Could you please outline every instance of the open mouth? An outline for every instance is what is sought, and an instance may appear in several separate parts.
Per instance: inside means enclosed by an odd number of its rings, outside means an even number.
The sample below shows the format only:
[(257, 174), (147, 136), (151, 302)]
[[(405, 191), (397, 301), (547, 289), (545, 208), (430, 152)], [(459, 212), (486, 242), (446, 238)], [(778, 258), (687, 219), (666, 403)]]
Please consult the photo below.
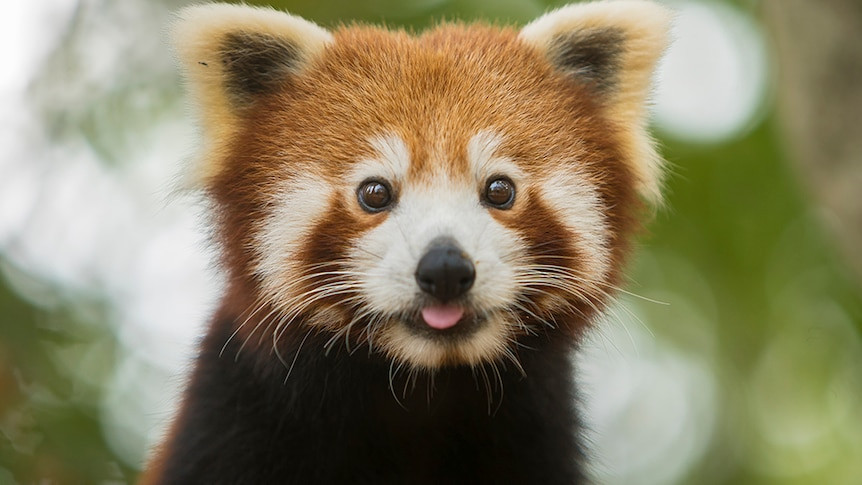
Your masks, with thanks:
[(484, 310), (464, 302), (444, 302), (425, 300), (417, 301), (414, 307), (388, 319), (377, 340), (379, 347), (395, 360), (409, 363), (417, 368), (434, 369), (451, 365), (467, 365), (472, 366), (502, 358), (510, 340), (511, 329), (500, 310)]
[(469, 336), (480, 328), (485, 319), (465, 305), (432, 303), (424, 305), (412, 318), (406, 318), (405, 322), (410, 330), (426, 338), (447, 339)]
[(448, 329), (459, 323), (465, 314), (465, 310), (462, 306), (454, 305), (446, 305), (440, 304), (438, 305), (431, 305), (424, 307), (421, 311), (421, 315), (424, 322), (433, 329), (442, 330)]

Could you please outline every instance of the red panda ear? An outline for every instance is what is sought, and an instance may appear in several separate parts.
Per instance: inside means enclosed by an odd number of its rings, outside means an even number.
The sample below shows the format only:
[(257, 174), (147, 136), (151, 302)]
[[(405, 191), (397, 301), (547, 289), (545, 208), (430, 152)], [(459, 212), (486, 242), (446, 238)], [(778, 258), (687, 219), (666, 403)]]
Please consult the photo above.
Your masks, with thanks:
[(207, 4), (184, 8), (172, 28), (172, 41), (188, 84), (188, 88), (198, 110), (206, 145), (200, 176), (204, 178), (218, 173), (221, 146), (233, 131), (243, 110), (253, 104), (256, 98), (274, 90), (292, 76), (297, 75), (332, 42), (332, 35), (324, 29), (304, 19), (271, 9), (224, 4)]
[(592, 87), (598, 96), (603, 97), (609, 116), (625, 130), (624, 148), (638, 182), (639, 191), (647, 200), (659, 203), (663, 164), (646, 130), (647, 116), (646, 103), (649, 93), (650, 83), (655, 66), (666, 47), (671, 15), (667, 9), (653, 2), (644, 0), (615, 0), (570, 5), (551, 12), (537, 19), (523, 28), (519, 36), (522, 41), (540, 50), (557, 69)]

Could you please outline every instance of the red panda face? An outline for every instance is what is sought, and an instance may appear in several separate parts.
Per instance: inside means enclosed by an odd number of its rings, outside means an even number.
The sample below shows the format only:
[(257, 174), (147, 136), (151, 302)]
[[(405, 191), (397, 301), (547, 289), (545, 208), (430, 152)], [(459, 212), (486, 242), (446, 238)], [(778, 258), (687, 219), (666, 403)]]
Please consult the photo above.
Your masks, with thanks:
[(236, 329), (243, 338), (277, 344), (296, 328), (331, 335), (329, 347), (367, 348), (396, 362), (423, 369), (517, 359), (518, 343), (533, 334), (573, 340), (605, 304), (616, 283), (640, 205), (640, 196), (653, 197), (659, 182), (655, 154), (643, 130), (643, 99), (652, 65), (661, 51), (664, 13), (644, 1), (625, 2), (651, 13), (652, 29), (614, 14), (613, 3), (569, 7), (542, 18), (520, 31), (476, 26), (442, 26), (417, 37), (370, 28), (348, 27), (331, 34), (300, 19), (275, 12), (225, 6), (192, 8), (183, 23), (210, 21), (178, 29), (179, 49), (201, 107), (206, 149), (200, 177), (215, 201), (217, 230), (231, 278), (231, 300), (250, 323)]
[[(515, 352), (510, 346), (524, 335), (564, 330), (555, 328), (570, 319), (555, 318), (602, 296), (591, 285), (607, 284), (611, 252), (608, 226), (598, 191), (579, 174), (574, 160), (560, 160), (559, 176), (568, 183), (561, 184), (519, 162), (503, 148), (503, 135), (483, 129), (461, 142), (456, 168), (441, 155), (424, 173), (409, 177), (409, 164), (399, 163), (401, 172), (368, 177), (399, 188), (384, 220), (357, 237), (347, 256), (356, 277), (365, 311), (380, 319), (368, 332), (373, 342), (395, 358), (428, 368), (449, 363), (477, 364)], [(410, 160), (406, 144), (396, 135), (377, 140), (382, 160), (397, 154), (400, 160)], [(389, 163), (376, 164), (378, 171)]]

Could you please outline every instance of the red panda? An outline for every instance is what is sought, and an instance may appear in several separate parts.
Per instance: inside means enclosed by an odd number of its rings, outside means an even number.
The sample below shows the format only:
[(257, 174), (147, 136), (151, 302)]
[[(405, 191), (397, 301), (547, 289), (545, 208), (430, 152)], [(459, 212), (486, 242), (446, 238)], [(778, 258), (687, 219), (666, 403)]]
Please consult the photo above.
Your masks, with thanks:
[(232, 483), (577, 483), (586, 480), (586, 449), (581, 439), (571, 355), (584, 331), (605, 308), (621, 280), (621, 268), (645, 208), (658, 202), (663, 167), (646, 130), (646, 105), (652, 72), (665, 46), (670, 14), (646, 0), (620, 0), (571, 5), (551, 12), (520, 29), (444, 23), (418, 35), (366, 26), (348, 26), (329, 31), (298, 17), (268, 9), (216, 4), (185, 8), (178, 17), (173, 38), (200, 121), (203, 145), (194, 176), (212, 204), (214, 235), (229, 284), (205, 337), (181, 406), (165, 441), (156, 449), (141, 482), (147, 484)]

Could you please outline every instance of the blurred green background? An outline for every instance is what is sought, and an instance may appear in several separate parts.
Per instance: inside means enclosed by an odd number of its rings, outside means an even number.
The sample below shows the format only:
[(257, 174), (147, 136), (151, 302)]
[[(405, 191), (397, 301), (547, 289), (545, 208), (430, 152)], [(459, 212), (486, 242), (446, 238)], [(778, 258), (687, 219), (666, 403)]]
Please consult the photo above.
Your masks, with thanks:
[[(718, 1), (666, 2), (678, 10), (676, 41), (661, 72), (654, 110), (658, 137), (671, 166), (666, 207), (658, 211), (632, 265), (630, 290), (643, 298), (626, 296), (590, 339), (580, 359), (597, 457), (594, 474), (598, 483), (862, 484), (862, 158), (858, 117), (862, 115), (862, 12), (856, 0)], [(1, 25), (5, 68), (0, 81), (0, 319), (0, 483), (130, 483), (137, 477), (148, 445), (157, 439), (168, 416), (197, 336), (218, 292), (218, 276), (211, 273), (196, 202), (172, 192), (195, 141), (164, 33), (174, 11), (186, 2), (148, 1), (45, 0), (44, 4), (14, 6)], [(268, 2), (329, 27), (354, 19), (421, 30), (439, 19), (492, 19), (520, 25), (561, 3), (527, 0), (379, 0), (363, 2), (320, 0)]]

